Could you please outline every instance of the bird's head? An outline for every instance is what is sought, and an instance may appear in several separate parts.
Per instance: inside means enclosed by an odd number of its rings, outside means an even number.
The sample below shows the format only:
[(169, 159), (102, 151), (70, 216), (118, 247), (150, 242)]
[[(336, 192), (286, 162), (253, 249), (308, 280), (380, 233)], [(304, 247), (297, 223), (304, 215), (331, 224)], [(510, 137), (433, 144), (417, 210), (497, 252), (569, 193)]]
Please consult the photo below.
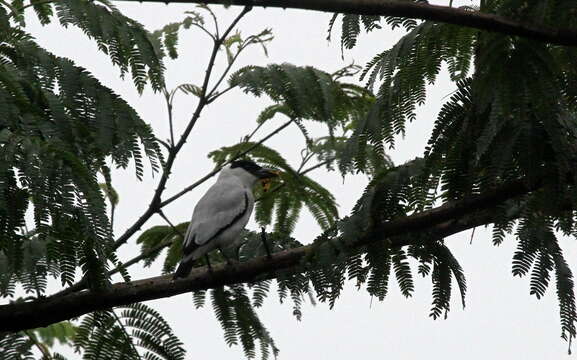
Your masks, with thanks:
[(235, 176), (248, 185), (253, 185), (259, 180), (269, 179), (278, 176), (278, 173), (271, 169), (264, 168), (260, 166), (254, 162), (250, 160), (238, 160), (231, 162), (231, 164), (223, 170), (223, 175), (229, 176)]

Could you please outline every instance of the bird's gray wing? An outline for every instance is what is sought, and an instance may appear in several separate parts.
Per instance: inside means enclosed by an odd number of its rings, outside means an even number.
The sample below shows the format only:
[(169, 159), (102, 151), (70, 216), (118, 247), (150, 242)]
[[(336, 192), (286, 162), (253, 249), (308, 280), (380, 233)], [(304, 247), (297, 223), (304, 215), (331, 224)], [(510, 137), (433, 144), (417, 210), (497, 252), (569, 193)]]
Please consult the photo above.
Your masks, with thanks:
[(192, 252), (196, 248), (205, 244), (216, 237), (243, 217), (249, 209), (249, 197), (246, 189), (235, 183), (217, 181), (205, 194), (197, 204), (194, 210), (191, 221), (187, 230), (183, 246), (183, 253), (186, 255)]

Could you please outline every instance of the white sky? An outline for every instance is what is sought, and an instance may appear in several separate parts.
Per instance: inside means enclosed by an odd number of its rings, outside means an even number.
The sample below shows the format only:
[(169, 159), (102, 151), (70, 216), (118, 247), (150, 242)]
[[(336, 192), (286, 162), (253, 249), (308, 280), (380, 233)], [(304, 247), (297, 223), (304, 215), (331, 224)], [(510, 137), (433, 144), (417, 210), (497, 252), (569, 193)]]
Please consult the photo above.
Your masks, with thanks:
[[(290, 302), (280, 305), (273, 293), (259, 313), (280, 348), (280, 359), (312, 358), (321, 359), (349, 359), (356, 356), (368, 357), (383, 356), (392, 359), (421, 359), (425, 357), (452, 359), (566, 359), (566, 343), (561, 340), (554, 283), (541, 302), (529, 296), (528, 279), (512, 279), (510, 264), (515, 245), (511, 237), (499, 248), (492, 247), (489, 230), (477, 229), (470, 245), (471, 231), (451, 237), (446, 241), (466, 271), (468, 283), (467, 309), (462, 311), (456, 289), (448, 319), (435, 321), (428, 317), (431, 299), (430, 278), (416, 278), (416, 290), (412, 299), (404, 300), (393, 280), (389, 294), (384, 302), (372, 301), (366, 292), (348, 288), (332, 311), (327, 305), (305, 306), (301, 323), (293, 317)], [(276, 38), (269, 46), (268, 59), (257, 47), (241, 56), (239, 65), (289, 62), (298, 65), (310, 65), (331, 72), (352, 62), (363, 65), (377, 53), (391, 46), (402, 33), (386, 30), (363, 36), (358, 47), (341, 57), (339, 26), (335, 30), (333, 43), (326, 42), (327, 26), (330, 15), (296, 10), (254, 9), (239, 25), (245, 36), (271, 26)], [(223, 97), (204, 112), (182, 152), (166, 191), (169, 196), (203, 176), (213, 165), (206, 156), (209, 151), (235, 143), (254, 128), (256, 116), (268, 102), (234, 91)], [(118, 70), (112, 67), (107, 57), (97, 52), (96, 47), (78, 31), (54, 26), (42, 27), (31, 21), (29, 29), (43, 46), (58, 55), (69, 57), (88, 69), (105, 84), (123, 96), (155, 130), (160, 138), (168, 138), (165, 104), (161, 95), (148, 92), (140, 97), (130, 82), (120, 80)], [(239, 359), (243, 357), (240, 346), (228, 348), (209, 304), (203, 310), (194, 310), (190, 294), (147, 303), (160, 311), (186, 346), (189, 359)], [(443, 100), (453, 89), (446, 76), (441, 76), (437, 84), (430, 88), (427, 104), (419, 109), (417, 121), (408, 126), (407, 135), (390, 154), (397, 164), (422, 154), (434, 120)], [(121, 196), (115, 225), (118, 234), (123, 231), (146, 209), (157, 181), (148, 177), (141, 183), (136, 180), (132, 168), (125, 172), (117, 172), (113, 181)], [(187, 82), (199, 84), (210, 49), (205, 37), (189, 32), (182, 35), (179, 47), (181, 58), (177, 61), (167, 63), (167, 78), (170, 87)], [(116, 2), (123, 12), (141, 22), (151, 31), (181, 18), (184, 11), (194, 9), (194, 6)], [(342, 215), (347, 215), (367, 181), (361, 177), (348, 177), (344, 183), (338, 173), (326, 173), (320, 170), (312, 176), (336, 194)], [(300, 149), (303, 143), (297, 130), (289, 128), (267, 143), (284, 154), (294, 165), (298, 164)], [(214, 179), (164, 209), (167, 216), (175, 223), (187, 221), (197, 200)], [(194, 107), (194, 98), (181, 96), (176, 102), (175, 121), (177, 128), (185, 126)], [(319, 231), (313, 220), (305, 213), (294, 235), (304, 243), (311, 242)], [(159, 275), (160, 265), (149, 269), (133, 267), (130, 271), (134, 279)], [(232, 8), (228, 10), (214, 6), (222, 25), (227, 23), (242, 9)], [(575, 271), (577, 248), (572, 240), (567, 240), (564, 245), (566, 257)], [(135, 238), (120, 250), (121, 259), (129, 259), (140, 252), (134, 244)], [(283, 120), (277, 120), (258, 133), (263, 137)], [(143, 228), (164, 222), (155, 216)], [(217, 70), (225, 63), (223, 56)]]

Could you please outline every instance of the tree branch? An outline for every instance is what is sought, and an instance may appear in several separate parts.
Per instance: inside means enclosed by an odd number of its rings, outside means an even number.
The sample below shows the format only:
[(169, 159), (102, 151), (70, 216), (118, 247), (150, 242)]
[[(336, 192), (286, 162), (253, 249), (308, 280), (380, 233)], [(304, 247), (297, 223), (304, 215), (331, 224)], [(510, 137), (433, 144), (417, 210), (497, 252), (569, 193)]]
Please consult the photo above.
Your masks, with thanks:
[(301, 9), (337, 13), (347, 13), (369, 15), (395, 16), (428, 20), (452, 24), (493, 32), (524, 37), (553, 44), (577, 46), (577, 31), (572, 29), (556, 29), (532, 23), (518, 21), (501, 16), (457, 8), (405, 1), (391, 0), (170, 0), (115, 0), (118, 1), (160, 2), (169, 3), (196, 3), (226, 5), (252, 6)]
[[(95, 311), (132, 303), (168, 297), (192, 291), (203, 290), (226, 285), (258, 281), (275, 278), (278, 271), (300, 272), (305, 271), (301, 260), (314, 250), (313, 244), (273, 254), (271, 258), (262, 257), (232, 266), (216, 265), (211, 273), (205, 268), (195, 268), (188, 278), (173, 281), (170, 275), (155, 277), (127, 283), (118, 283), (103, 291), (86, 290), (63, 296), (53, 296), (28, 302), (4, 305), (0, 306), (0, 331), (16, 331), (44, 326)], [(397, 219), (374, 227), (356, 241), (345, 245), (352, 249), (371, 243), (388, 239), (391, 246), (397, 247), (411, 244), (404, 235), (417, 232), (427, 231), (440, 236), (447, 236), (477, 226), (492, 223), (494, 217), (489, 215), (478, 217), (479, 213), (488, 210), (506, 201), (526, 194), (538, 188), (539, 184), (529, 186), (519, 179), (479, 195), (475, 195), (463, 200), (449, 203), (426, 211)]]

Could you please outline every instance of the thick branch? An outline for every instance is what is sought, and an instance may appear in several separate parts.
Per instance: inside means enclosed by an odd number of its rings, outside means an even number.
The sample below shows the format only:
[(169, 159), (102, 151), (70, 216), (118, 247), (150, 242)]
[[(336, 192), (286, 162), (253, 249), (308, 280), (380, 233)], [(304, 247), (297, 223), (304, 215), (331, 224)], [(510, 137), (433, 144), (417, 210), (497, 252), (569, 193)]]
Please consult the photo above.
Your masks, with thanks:
[(300, 9), (339, 13), (349, 13), (367, 15), (380, 15), (395, 16), (428, 20), (464, 26), (497, 33), (520, 36), (544, 42), (561, 45), (577, 46), (577, 31), (572, 29), (554, 29), (531, 23), (526, 23), (491, 14), (456, 8), (404, 1), (386, 0), (170, 0), (116, 0), (120, 1), (158, 2), (173, 3), (196, 3), (270, 7)]
[[(274, 254), (270, 259), (266, 257), (257, 258), (234, 266), (215, 266), (212, 273), (203, 268), (195, 269), (188, 278), (172, 281), (170, 276), (162, 276), (126, 283), (117, 283), (108, 290), (97, 292), (90, 290), (75, 293), (64, 296), (55, 296), (24, 303), (18, 303), (0, 306), (0, 331), (16, 331), (44, 326), (98, 310), (102, 310), (121, 305), (168, 297), (192, 291), (208, 289), (226, 285), (251, 282), (275, 277), (278, 271), (304, 271), (301, 261), (313, 248), (309, 245)], [(406, 238), (398, 236), (421, 231), (429, 231), (435, 234), (446, 236), (477, 226), (493, 222), (491, 217), (481, 218), (476, 215), (508, 200), (528, 193), (537, 187), (528, 187), (523, 181), (515, 181), (485, 193), (386, 223), (378, 227), (349, 246), (356, 247), (388, 238), (392, 246), (403, 246), (408, 245)], [(467, 216), (471, 216), (471, 221), (465, 221)]]

